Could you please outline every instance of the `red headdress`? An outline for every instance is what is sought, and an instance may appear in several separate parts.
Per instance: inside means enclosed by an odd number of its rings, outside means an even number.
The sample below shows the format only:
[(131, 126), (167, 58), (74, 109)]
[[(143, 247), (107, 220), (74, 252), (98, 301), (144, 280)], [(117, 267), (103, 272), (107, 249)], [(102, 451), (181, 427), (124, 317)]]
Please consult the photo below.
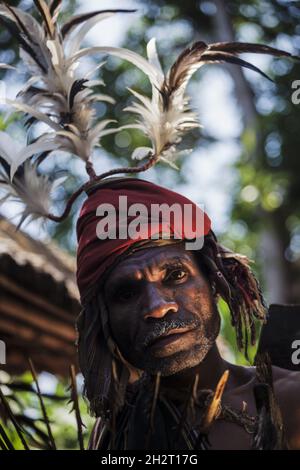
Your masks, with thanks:
[[(83, 304), (94, 293), (100, 278), (104, 271), (112, 265), (118, 257), (124, 253), (128, 248), (139, 240), (147, 239), (156, 234), (169, 233), (181, 239), (203, 238), (210, 230), (210, 219), (197, 205), (182, 195), (147, 181), (135, 178), (110, 178), (91, 191), (81, 210), (77, 226), (78, 247), (77, 252), (77, 281)], [(128, 207), (136, 203), (142, 203), (147, 210), (148, 218), (139, 230), (139, 235), (134, 239), (129, 237), (125, 239), (115, 238), (99, 239), (96, 232), (97, 225), (102, 218), (95, 214), (99, 205), (110, 203), (116, 210), (116, 217), (115, 222), (118, 228), (120, 218), (119, 207), (119, 196), (126, 196)], [(176, 203), (182, 208), (182, 215), (186, 204), (191, 205), (192, 213), (188, 220), (180, 219), (173, 217), (168, 220), (162, 219), (154, 224), (151, 220), (151, 207), (155, 204), (160, 205), (164, 203), (170, 206)], [(127, 224), (135, 217), (124, 214)]]

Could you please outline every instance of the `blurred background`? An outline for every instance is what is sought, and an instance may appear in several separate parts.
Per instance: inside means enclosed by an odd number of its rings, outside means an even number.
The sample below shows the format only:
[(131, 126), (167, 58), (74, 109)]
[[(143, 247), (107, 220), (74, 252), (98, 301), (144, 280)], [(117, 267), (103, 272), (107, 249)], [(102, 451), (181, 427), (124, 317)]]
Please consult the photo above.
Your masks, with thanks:
[[(147, 172), (147, 178), (181, 193), (204, 206), (212, 220), (214, 231), (226, 246), (248, 256), (261, 283), (267, 303), (300, 303), (300, 134), (299, 130), (300, 106), (292, 97), (300, 83), (300, 65), (287, 59), (274, 59), (267, 56), (246, 55), (246, 59), (259, 67), (273, 79), (273, 83), (250, 71), (242, 71), (238, 66), (208, 65), (196, 72), (188, 87), (192, 106), (198, 114), (203, 128), (189, 133), (186, 139), (193, 152), (179, 162), (180, 171), (176, 171), (161, 164)], [(7, 363), (0, 372), (0, 378), (13, 403), (15, 396), (8, 385), (16, 382), (25, 384), (13, 406), (35, 426), (39, 426), (36, 395), (28, 390), (32, 380), (26, 361), (30, 354), (41, 373), (39, 378), (54, 424), (55, 434), (61, 447), (74, 448), (77, 442), (73, 416), (69, 414), (64, 400), (68, 381), (68, 367), (71, 362), (76, 362), (74, 320), (79, 311), (78, 296), (74, 279), (76, 242), (75, 225), (82, 199), (77, 202), (70, 218), (59, 226), (49, 223), (43, 226), (32, 223), (16, 233), (12, 224), (18, 222), (18, 207), (11, 203), (2, 206), (0, 214), (0, 285), (1, 302), (0, 337), (7, 345)], [(264, 43), (300, 55), (300, 2), (285, 0), (238, 1), (234, 0), (189, 1), (135, 0), (64, 0), (62, 16), (108, 8), (137, 8), (135, 13), (115, 16), (100, 23), (91, 30), (86, 39), (86, 45), (110, 45), (126, 47), (144, 55), (147, 42), (156, 36), (159, 55), (166, 71), (182, 50), (194, 41), (237, 41)], [(110, 56), (98, 74), (107, 86), (98, 90), (116, 98), (116, 105), (97, 103), (98, 117), (117, 119), (120, 125), (128, 123), (129, 115), (122, 110), (133, 100), (127, 87), (150, 94), (150, 85), (143, 73), (126, 62)], [(137, 131), (125, 130), (118, 134), (106, 137), (93, 159), (98, 173), (117, 166), (132, 164), (129, 158), (136, 146), (148, 145), (147, 140)], [(85, 177), (83, 165), (70, 157), (58, 153), (53, 164), (71, 175), (55, 196), (55, 208), (60, 213), (65, 201)], [(246, 364), (245, 358), (236, 350), (234, 333), (230, 325), (228, 312), (225, 305), (220, 304), (223, 320), (221, 347), (225, 356), (234, 362)], [(0, 26), (0, 62), (16, 65), (19, 61), (15, 40)], [(0, 130), (7, 130), (18, 139), (25, 139), (20, 116), (15, 114), (5, 120), (5, 110), (0, 107)], [(26, 75), (0, 71), (0, 77), (9, 97), (15, 97)], [(31, 0), (8, 2), (27, 11), (33, 11)], [(86, 404), (80, 403), (87, 426), (85, 440), (92, 421), (87, 417)], [(97, 55), (82, 62), (82, 67), (90, 66), (90, 61), (103, 61), (103, 56)], [(36, 437), (37, 429), (27, 427), (27, 431)]]

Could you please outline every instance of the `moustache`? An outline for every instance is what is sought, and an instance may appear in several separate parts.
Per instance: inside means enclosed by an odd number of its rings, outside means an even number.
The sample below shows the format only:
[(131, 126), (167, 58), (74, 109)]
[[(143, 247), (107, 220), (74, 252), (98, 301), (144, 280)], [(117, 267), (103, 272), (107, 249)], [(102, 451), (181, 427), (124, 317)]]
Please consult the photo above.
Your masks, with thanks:
[(181, 328), (188, 328), (193, 329), (201, 326), (201, 321), (197, 318), (182, 319), (178, 318), (172, 319), (164, 319), (157, 321), (151, 325), (153, 330), (147, 334), (142, 343), (142, 349), (146, 349), (151, 343), (163, 335), (167, 334), (170, 330)]

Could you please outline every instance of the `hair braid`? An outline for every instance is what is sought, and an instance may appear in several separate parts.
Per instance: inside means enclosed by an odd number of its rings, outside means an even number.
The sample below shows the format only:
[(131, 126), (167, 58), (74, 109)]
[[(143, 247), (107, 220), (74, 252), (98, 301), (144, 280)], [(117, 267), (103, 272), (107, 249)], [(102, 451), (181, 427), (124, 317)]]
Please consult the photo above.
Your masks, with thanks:
[(248, 344), (254, 344), (256, 340), (256, 331), (255, 318), (264, 322), (266, 318), (266, 309), (263, 297), (257, 281), (249, 266), (250, 262), (247, 257), (237, 254), (223, 247), (217, 240), (213, 232), (211, 231), (205, 236), (203, 248), (197, 254), (202, 268), (204, 267), (209, 280), (215, 288), (217, 294), (221, 296), (227, 304), (229, 308), (231, 316), (231, 322), (236, 331), (237, 344), (239, 349), (243, 349), (248, 359)]

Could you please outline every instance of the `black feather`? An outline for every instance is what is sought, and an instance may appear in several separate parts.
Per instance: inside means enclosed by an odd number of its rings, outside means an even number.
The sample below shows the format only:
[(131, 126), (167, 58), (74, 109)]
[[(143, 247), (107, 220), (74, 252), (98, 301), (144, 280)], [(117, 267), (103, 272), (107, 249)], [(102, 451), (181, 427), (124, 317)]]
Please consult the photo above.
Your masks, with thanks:
[[(10, 177), (10, 166), (0, 155), (0, 168), (2, 167), (6, 174), (9, 179)], [(14, 176), (14, 178), (17, 177), (15, 178), (21, 179), (24, 175), (24, 164), (23, 164), (19, 166)], [(4, 180), (1, 180), (0, 182), (6, 184), (4, 183), (8, 183)], [(1, 172), (0, 175), (1, 177)]]
[(36, 160), (37, 166), (39, 166), (47, 157), (51, 152), (52, 151), (46, 151), (44, 152), (43, 152), (38, 156)]
[(300, 60), (300, 57), (293, 55), (286, 51), (269, 46), (262, 44), (245, 43), (235, 42), (219, 42), (221, 43), (216, 43), (208, 45), (208, 50), (211, 51), (228, 52), (232, 54), (250, 53), (254, 53), (267, 54), (280, 57), (289, 57), (295, 59)]
[(58, 14), (58, 13), (62, 6), (62, 0), (52, 0), (51, 4), (50, 2), (50, 8), (49, 6), (50, 13), (52, 17)]
[(37, 118), (30, 116), (27, 114), (25, 114), (25, 116), (29, 116), (26, 120), (25, 118), (24, 125), (25, 129), (28, 130), (31, 126), (37, 122), (38, 122)]
[[(169, 84), (170, 88), (175, 89), (179, 87), (182, 83), (186, 77), (187, 69), (184, 65), (186, 64), (192, 65), (200, 61), (203, 53), (208, 49), (207, 44), (201, 41), (198, 41), (193, 44), (182, 52), (172, 66), (170, 70), (169, 80)], [(183, 73), (179, 73), (180, 69)]]
[(170, 70), (169, 77), (165, 79), (160, 92), (163, 100), (163, 104), (164, 110), (168, 109), (170, 102), (170, 98), (173, 93), (176, 89), (180, 88), (186, 80), (189, 73), (190, 68), (195, 64), (200, 62), (203, 54), (208, 48), (207, 44), (201, 41), (198, 41), (193, 44), (182, 52), (172, 66)]
[(51, 38), (54, 36), (54, 26), (52, 20), (52, 19), (48, 5), (46, 4), (44, 0), (33, 0), (42, 17), (44, 21), (44, 25), (46, 29), (46, 30)]
[(30, 96), (31, 97), (38, 94), (42, 94), (46, 93), (46, 90), (43, 89), (35, 86), (31, 86), (24, 92), (20, 91), (17, 95), (17, 98), (21, 96), (26, 96), (27, 100)]
[(131, 13), (137, 11), (134, 9), (125, 10), (121, 9), (117, 9), (119, 10), (100, 10), (83, 14), (79, 15), (73, 17), (62, 26), (61, 33), (63, 38), (76, 26), (80, 24), (101, 13)]
[(28, 37), (28, 32), (25, 26), (22, 21), (16, 13), (15, 10), (6, 3), (5, 4), (6, 7), (13, 16), (15, 18), (16, 22), (18, 25), (20, 30)]
[(47, 70), (41, 62), (39, 58), (33, 49), (28, 43), (23, 36), (21, 32), (18, 28), (13, 21), (6, 18), (0, 16), (0, 21), (6, 28), (10, 32), (12, 36), (16, 38), (19, 43), (20, 47), (31, 56), (31, 57), (44, 73), (47, 73)]
[(258, 73), (272, 82), (274, 81), (267, 75), (257, 67), (250, 63), (244, 60), (226, 52), (215, 52), (214, 54), (210, 53), (208, 54), (204, 53), (201, 58), (201, 61), (208, 62), (222, 62), (235, 64), (251, 70)]
[(88, 80), (86, 79), (77, 79), (73, 84), (70, 91), (69, 98), (69, 109), (72, 109), (73, 107), (75, 96), (81, 91), (86, 88), (84, 85)]
[(10, 166), (5, 159), (0, 156), (0, 164), (6, 173), (8, 177), (10, 174)]

